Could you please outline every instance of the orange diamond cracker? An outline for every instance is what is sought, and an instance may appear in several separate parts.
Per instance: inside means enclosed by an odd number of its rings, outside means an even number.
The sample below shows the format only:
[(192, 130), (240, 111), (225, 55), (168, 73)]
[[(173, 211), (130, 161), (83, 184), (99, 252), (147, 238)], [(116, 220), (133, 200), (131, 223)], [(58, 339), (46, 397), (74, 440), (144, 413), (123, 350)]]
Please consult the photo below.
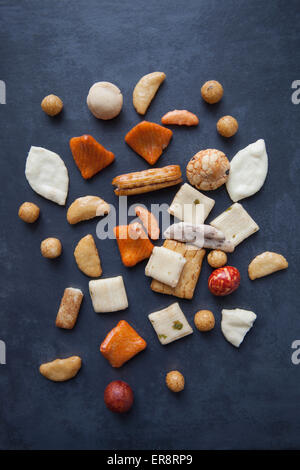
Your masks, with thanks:
[(80, 171), (83, 178), (88, 179), (92, 177), (106, 167), (112, 163), (115, 157), (114, 154), (106, 149), (90, 135), (83, 135), (78, 137), (74, 137), (70, 139), (70, 147), (76, 164)]
[(137, 153), (142, 157), (151, 165), (155, 164), (161, 155), (164, 149), (168, 146), (173, 134), (171, 130), (155, 123), (146, 121), (142, 121), (129, 131), (125, 137), (126, 143)]
[[(126, 225), (114, 227), (114, 234), (115, 234), (121, 256), (122, 261), (125, 266), (130, 267), (135, 266), (139, 262), (150, 257), (153, 249), (153, 245), (145, 233), (140, 224), (131, 224), (130, 226)], [(135, 231), (137, 235), (134, 237), (133, 231)]]
[(125, 321), (121, 320), (107, 335), (100, 347), (100, 351), (104, 357), (108, 360), (113, 367), (121, 367), (126, 362), (132, 358), (137, 354), (146, 348), (147, 344), (145, 340)]

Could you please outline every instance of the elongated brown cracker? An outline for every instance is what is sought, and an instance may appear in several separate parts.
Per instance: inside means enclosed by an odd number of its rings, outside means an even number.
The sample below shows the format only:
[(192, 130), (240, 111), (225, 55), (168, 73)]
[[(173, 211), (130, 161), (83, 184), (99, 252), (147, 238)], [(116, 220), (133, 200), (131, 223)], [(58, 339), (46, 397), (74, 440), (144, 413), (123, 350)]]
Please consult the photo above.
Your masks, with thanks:
[(80, 289), (70, 288), (66, 288), (63, 295), (57, 316), (56, 321), (56, 326), (60, 328), (71, 329), (75, 326), (83, 297), (83, 293)]
[(163, 183), (155, 184), (151, 184), (139, 187), (127, 189), (115, 189), (114, 191), (117, 196), (140, 194), (158, 190), (179, 184), (182, 182), (182, 178), (176, 180)]
[(166, 240), (163, 245), (166, 248), (174, 251), (183, 255), (187, 260), (177, 285), (175, 288), (170, 287), (154, 279), (151, 284), (151, 288), (153, 291), (182, 298), (189, 299), (193, 299), (194, 292), (201, 270), (203, 259), (207, 250), (201, 249), (193, 249), (184, 243), (171, 240)]

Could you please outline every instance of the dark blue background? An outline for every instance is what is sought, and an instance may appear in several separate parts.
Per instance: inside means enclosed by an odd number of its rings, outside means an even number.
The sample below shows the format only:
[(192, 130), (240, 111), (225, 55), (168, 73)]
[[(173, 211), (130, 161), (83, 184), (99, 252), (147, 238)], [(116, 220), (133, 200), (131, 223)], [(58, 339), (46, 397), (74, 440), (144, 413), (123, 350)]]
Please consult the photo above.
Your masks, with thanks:
[[(0, 338), (7, 343), (7, 364), (0, 366), (0, 448), (21, 449), (59, 448), (76, 449), (165, 449), (300, 448), (300, 418), (299, 395), (300, 368), (291, 363), (291, 343), (300, 337), (299, 284), (297, 271), (299, 260), (299, 201), (300, 155), (299, 151), (300, 107), (291, 103), (291, 82), (300, 78), (299, 1), (167, 0), (119, 1), (32, 1), (0, 0), (0, 78), (7, 84), (7, 105), (0, 105), (0, 182), (1, 186), (0, 253), (1, 276), (0, 299)], [(240, 246), (228, 261), (241, 270), (242, 282), (238, 291), (224, 299), (214, 298), (207, 289), (207, 278), (211, 270), (205, 261), (194, 299), (179, 303), (192, 325), (194, 312), (201, 308), (213, 309), (217, 322), (215, 330), (205, 335), (198, 332), (166, 347), (160, 345), (147, 317), (150, 312), (168, 306), (175, 298), (153, 293), (143, 273), (145, 262), (129, 270), (122, 265), (115, 240), (97, 241), (105, 277), (123, 274), (129, 298), (129, 310), (101, 316), (93, 311), (88, 291), (88, 279), (76, 267), (72, 251), (78, 240), (89, 232), (95, 235), (96, 220), (73, 227), (67, 224), (65, 209), (40, 197), (31, 190), (24, 176), (25, 159), (31, 145), (42, 146), (60, 154), (67, 165), (70, 177), (68, 205), (77, 197), (89, 194), (99, 195), (111, 203), (118, 204), (110, 179), (119, 174), (148, 168), (148, 164), (125, 145), (124, 134), (141, 119), (132, 107), (132, 89), (141, 76), (155, 70), (165, 71), (167, 78), (146, 115), (147, 120), (158, 122), (164, 113), (175, 108), (186, 108), (199, 115), (200, 125), (194, 129), (174, 129), (173, 140), (159, 161), (159, 167), (176, 162), (184, 169), (190, 158), (200, 149), (218, 148), (232, 158), (237, 151), (259, 138), (265, 139), (269, 156), (269, 173), (262, 191), (242, 203), (262, 229)], [(99, 345), (109, 330), (122, 318), (127, 319), (148, 342), (148, 349), (119, 369), (113, 369), (99, 353)], [(88, 182), (81, 178), (69, 149), (69, 138), (89, 132), (117, 156), (112, 165)], [(117, 119), (107, 122), (94, 119), (85, 103), (89, 86), (100, 80), (111, 81), (121, 88), (124, 96), (124, 109)], [(220, 330), (221, 309), (225, 306), (254, 309), (258, 320), (239, 350), (227, 343)], [(55, 328), (55, 319), (63, 289), (68, 286), (81, 287), (85, 296), (77, 325), (72, 332)], [(74, 380), (59, 384), (46, 381), (38, 372), (39, 363), (74, 354), (83, 356), (83, 368)], [(136, 399), (132, 411), (126, 416), (113, 415), (104, 407), (103, 390), (109, 381), (122, 378), (133, 387)], [(287, 255), (290, 265), (288, 271), (252, 282), (247, 277), (247, 264), (257, 254), (267, 249)], [(200, 87), (208, 79), (218, 79), (225, 88), (224, 98), (218, 105), (208, 106), (201, 100)], [(240, 123), (239, 133), (231, 140), (223, 140), (215, 131), (216, 120), (224, 114), (233, 114)], [(60, 259), (52, 261), (41, 258), (39, 244), (48, 235), (62, 239), (64, 251)], [(63, 98), (65, 107), (61, 116), (52, 120), (40, 110), (41, 99), (51, 92)], [(25, 199), (37, 203), (41, 209), (41, 217), (34, 226), (25, 225), (17, 216), (18, 207)], [(186, 376), (186, 390), (179, 395), (171, 394), (164, 385), (165, 372), (178, 368)], [(171, 203), (177, 187), (129, 199), (141, 203)], [(209, 221), (231, 204), (225, 188), (208, 194), (217, 200)]]

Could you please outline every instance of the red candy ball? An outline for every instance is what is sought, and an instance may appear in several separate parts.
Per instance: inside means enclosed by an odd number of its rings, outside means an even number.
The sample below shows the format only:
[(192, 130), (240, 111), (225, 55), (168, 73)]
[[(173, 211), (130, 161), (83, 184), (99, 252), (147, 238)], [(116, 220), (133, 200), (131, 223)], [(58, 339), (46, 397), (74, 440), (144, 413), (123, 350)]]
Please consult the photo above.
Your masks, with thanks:
[(217, 296), (225, 296), (231, 293), (237, 289), (240, 283), (240, 273), (237, 268), (230, 266), (224, 266), (226, 267), (219, 268), (213, 271), (208, 280), (208, 286), (211, 293)]
[(133, 392), (131, 388), (127, 383), (123, 381), (117, 380), (109, 383), (104, 392), (104, 400), (107, 408), (114, 412), (119, 413), (123, 413), (129, 411), (133, 404), (134, 396)]

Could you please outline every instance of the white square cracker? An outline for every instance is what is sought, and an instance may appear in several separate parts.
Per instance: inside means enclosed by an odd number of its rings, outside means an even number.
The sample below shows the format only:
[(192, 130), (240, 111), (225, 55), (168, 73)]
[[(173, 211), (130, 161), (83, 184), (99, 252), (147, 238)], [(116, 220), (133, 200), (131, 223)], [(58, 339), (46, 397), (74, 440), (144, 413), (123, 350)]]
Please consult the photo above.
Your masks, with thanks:
[(193, 331), (180, 307), (178, 303), (173, 303), (168, 307), (159, 311), (151, 313), (148, 317), (162, 345), (165, 345), (181, 338), (194, 332)]
[(226, 240), (232, 242), (235, 247), (247, 238), (259, 230), (259, 227), (240, 203), (235, 203), (211, 222), (210, 221), (210, 225), (220, 230), (224, 233)]
[(107, 313), (114, 312), (126, 309), (128, 306), (128, 302), (125, 287), (122, 276), (115, 277), (103, 279), (93, 280), (89, 282), (89, 289), (93, 306), (95, 312), (100, 313)]
[(154, 247), (150, 258), (146, 266), (145, 271), (146, 276), (151, 277), (171, 287), (175, 287), (178, 283), (184, 266), (187, 260), (181, 254), (168, 249), (163, 247)]
[(214, 200), (206, 196), (202, 193), (185, 182), (181, 187), (175, 196), (168, 210), (170, 214), (185, 222), (191, 223), (196, 225), (199, 224), (203, 224), (205, 220), (208, 216), (215, 204)]

